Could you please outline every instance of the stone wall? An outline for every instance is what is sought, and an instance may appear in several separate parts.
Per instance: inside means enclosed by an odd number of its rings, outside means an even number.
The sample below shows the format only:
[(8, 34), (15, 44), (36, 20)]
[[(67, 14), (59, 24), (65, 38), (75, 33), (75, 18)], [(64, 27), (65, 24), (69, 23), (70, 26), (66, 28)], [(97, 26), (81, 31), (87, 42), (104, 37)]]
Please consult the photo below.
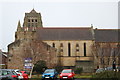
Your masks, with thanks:
[[(33, 64), (34, 62), (34, 65), (37, 61), (42, 60), (46, 61), (46, 63), (48, 67), (52, 67), (56, 65), (57, 63), (57, 58), (56, 53), (54, 48), (52, 48), (46, 44), (40, 41), (37, 41), (36, 44), (34, 44), (35, 42), (23, 40), (19, 41), (17, 43), (17, 41), (13, 43), (8, 46), (9, 50), (9, 54), (11, 55), (9, 58), (8, 64), (8, 68), (13, 69), (24, 69), (24, 61), (26, 57), (27, 59), (28, 55), (33, 58), (33, 56), (35, 56)], [(30, 56), (32, 53), (32, 48), (34, 51), (33, 55), (34, 54), (35, 55)], [(29, 46), (30, 43), (32, 46)]]
[[(83, 40), (85, 41), (82, 40), (78, 41), (43, 41), (52, 47), (54, 42), (55, 46), (56, 50), (57, 48), (57, 56), (61, 56), (61, 61), (64, 67), (65, 66), (75, 66), (75, 61), (78, 60), (92, 60), (91, 56), (92, 58), (91, 50), (91, 46), (93, 43), (93, 41), (91, 40)], [(72, 44), (71, 45), (71, 56), (68, 56), (68, 43)], [(84, 56), (84, 43), (86, 43), (86, 56)], [(76, 49), (76, 44), (80, 45), (79, 46), (78, 48), (79, 50), (80, 51), (76, 52), (77, 47)], [(60, 47), (61, 43), (63, 44), (62, 48)], [(63, 49), (63, 52), (61, 52), (61, 49)]]

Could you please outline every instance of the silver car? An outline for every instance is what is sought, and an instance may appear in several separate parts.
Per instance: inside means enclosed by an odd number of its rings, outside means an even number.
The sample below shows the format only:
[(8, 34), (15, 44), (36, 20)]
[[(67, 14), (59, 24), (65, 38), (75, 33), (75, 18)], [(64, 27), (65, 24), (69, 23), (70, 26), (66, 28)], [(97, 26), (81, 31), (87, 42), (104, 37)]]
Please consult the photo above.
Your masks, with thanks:
[(14, 70), (10, 69), (0, 69), (0, 80), (18, 80), (18, 76)]

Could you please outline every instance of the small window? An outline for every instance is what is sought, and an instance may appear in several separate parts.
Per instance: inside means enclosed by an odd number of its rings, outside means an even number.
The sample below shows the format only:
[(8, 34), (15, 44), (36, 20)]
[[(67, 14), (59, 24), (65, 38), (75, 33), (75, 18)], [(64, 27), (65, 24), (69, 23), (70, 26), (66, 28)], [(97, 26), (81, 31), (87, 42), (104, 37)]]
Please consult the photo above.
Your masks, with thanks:
[(30, 22), (30, 19), (28, 19), (28, 22)]
[(79, 49), (76, 49), (76, 52), (79, 52)]
[(37, 19), (35, 19), (35, 22), (37, 22)]
[(32, 21), (33, 22), (34, 22), (33, 18)]

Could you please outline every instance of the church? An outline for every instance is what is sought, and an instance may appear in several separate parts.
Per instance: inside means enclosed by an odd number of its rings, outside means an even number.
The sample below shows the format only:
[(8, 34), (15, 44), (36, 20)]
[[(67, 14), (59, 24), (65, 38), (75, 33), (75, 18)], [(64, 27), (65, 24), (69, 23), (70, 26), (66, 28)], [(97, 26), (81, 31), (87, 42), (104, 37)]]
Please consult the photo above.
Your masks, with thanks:
[[(101, 58), (98, 58), (98, 64), (95, 65), (95, 58), (96, 60), (94, 53), (92, 45), (98, 43), (102, 46), (106, 43), (110, 43), (110, 45), (118, 45), (118, 40), (119, 42), (118, 35), (118, 30), (116, 29), (93, 29), (93, 27), (92, 25), (88, 27), (66, 27), (63, 28), (59, 27), (45, 27), (42, 25), (42, 21), (41, 14), (37, 12), (34, 9), (29, 12), (30, 13), (25, 13), (24, 22), (23, 21), (23, 26), (21, 26), (20, 21), (18, 23), (17, 30), (15, 34), (15, 41), (12, 43), (8, 45), (8, 53), (13, 55), (9, 58), (12, 60), (8, 61), (8, 68), (12, 68), (12, 67), (11, 63), (13, 62), (15, 63), (13, 58), (16, 53), (21, 54), (22, 54), (20, 50), (20, 44), (24, 44), (21, 42), (20, 42), (18, 46), (17, 45), (18, 51), (14, 51), (16, 50), (16, 45), (18, 41), (23, 41), (24, 43), (24, 41), (28, 42), (35, 39), (35, 40), (40, 41), (50, 47), (51, 50), (54, 50), (50, 53), (53, 58), (54, 55), (54, 60), (51, 62), (58, 63), (64, 67), (65, 68), (74, 68), (79, 67), (83, 68), (83, 71), (86, 72), (93, 72), (95, 68), (102, 67), (99, 62), (100, 59), (101, 61)], [(120, 65), (119, 61), (118, 60), (117, 65)], [(120, 57), (117, 56), (118, 58), (116, 59), (119, 59)], [(48, 53), (43, 53), (46, 54)], [(120, 54), (118, 55), (120, 56)], [(55, 54), (52, 54), (53, 53)], [(22, 64), (22, 61), (21, 62)]]

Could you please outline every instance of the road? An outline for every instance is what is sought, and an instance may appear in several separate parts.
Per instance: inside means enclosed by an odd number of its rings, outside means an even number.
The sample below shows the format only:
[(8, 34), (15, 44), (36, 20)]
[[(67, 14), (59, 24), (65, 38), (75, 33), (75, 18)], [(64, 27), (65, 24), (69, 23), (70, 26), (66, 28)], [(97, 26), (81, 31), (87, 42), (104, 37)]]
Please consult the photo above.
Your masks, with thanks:
[[(91, 80), (89, 79), (73, 79), (76, 80)], [(47, 80), (52, 80), (50, 79), (44, 79)], [(34, 80), (38, 80), (38, 79), (33, 79)], [(61, 79), (57, 79), (55, 80), (59, 80)], [(39, 79), (40, 80), (41, 80), (43, 79)], [(67, 80), (67, 79), (66, 78), (66, 80)]]
[[(91, 80), (89, 79), (73, 79), (76, 80)], [(59, 80), (61, 79), (56, 79)]]

